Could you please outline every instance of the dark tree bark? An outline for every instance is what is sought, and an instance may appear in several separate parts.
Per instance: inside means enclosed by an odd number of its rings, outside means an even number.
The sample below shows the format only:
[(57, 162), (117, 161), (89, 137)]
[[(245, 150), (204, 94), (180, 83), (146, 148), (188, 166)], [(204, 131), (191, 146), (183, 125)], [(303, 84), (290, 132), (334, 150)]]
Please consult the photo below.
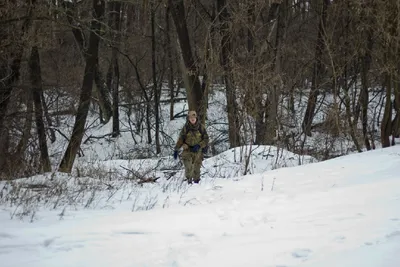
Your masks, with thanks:
[(385, 77), (386, 97), (386, 101), (384, 109), (384, 114), (381, 123), (381, 139), (382, 147), (389, 147), (390, 145), (390, 139), (389, 139), (391, 132), (392, 105), (391, 101), (392, 87), (392, 79), (391, 74), (387, 73), (386, 72)]
[(399, 138), (400, 136), (400, 83), (399, 81), (395, 81), (394, 88), (394, 97), (395, 97), (393, 106), (396, 113), (395, 112), (395, 117), (391, 123), (392, 137), (392, 145), (395, 145), (395, 138)]
[(110, 27), (113, 33), (111, 34), (113, 40), (111, 61), (108, 76), (107, 74), (108, 85), (112, 94), (113, 103), (112, 110), (113, 121), (112, 132), (112, 137), (116, 137), (120, 135), (119, 110), (119, 89), (120, 77), (118, 53), (121, 39), (121, 33), (120, 35), (122, 21), (121, 10), (121, 2), (115, 1), (110, 3), (110, 9), (111, 13), (110, 18)]
[(20, 74), (20, 69), (22, 54), (23, 52), (21, 48), (17, 53), (11, 64), (9, 66), (6, 62), (2, 62), (0, 68), (0, 133), (3, 128), (3, 123), (6, 116), (7, 109), (12, 91), (13, 85), (19, 78)]
[[(386, 90), (386, 100), (383, 117), (381, 123), (381, 139), (382, 147), (388, 147), (391, 145), (390, 140), (390, 136), (397, 131), (393, 129), (392, 120), (392, 93), (394, 93), (396, 98), (398, 91), (397, 87), (399, 83), (398, 82), (399, 69), (398, 68), (399, 64), (398, 60), (399, 47), (398, 38), (400, 29), (399, 28), (399, 20), (398, 16), (399, 8), (398, 4), (392, 5), (393, 1), (386, 2), (383, 6), (385, 12), (384, 25), (385, 30), (384, 35), (383, 42), (385, 50), (384, 59), (384, 82)], [(395, 98), (395, 104), (395, 108), (398, 109), (397, 105)]]
[(112, 109), (109, 91), (107, 87), (106, 81), (104, 80), (102, 72), (101, 72), (99, 67), (99, 63), (97, 61), (94, 76), (94, 80), (96, 87), (97, 90), (94, 91), (94, 93), (97, 97), (98, 101), (98, 104), (100, 108), (100, 119), (101, 123), (105, 124), (110, 120), (112, 113)]
[(366, 40), (367, 44), (367, 48), (361, 60), (361, 87), (360, 96), (361, 114), (362, 130), (364, 142), (365, 146), (367, 150), (371, 150), (371, 145), (368, 136), (368, 112), (369, 94), (368, 90), (369, 86), (368, 77), (368, 73), (370, 69), (372, 58), (371, 53), (373, 45), (373, 41), (372, 24), (368, 30)]
[(182, 56), (183, 62), (185, 69), (183, 72), (183, 77), (185, 82), (189, 106), (189, 109), (195, 110), (199, 113), (200, 117), (205, 118), (206, 109), (204, 109), (203, 96), (204, 92), (202, 90), (199, 78), (199, 71), (194, 59), (190, 42), (190, 39), (186, 21), (186, 15), (185, 8), (183, 0), (169, 0), (169, 4), (171, 9), (171, 13), (176, 29), (177, 33)]
[(55, 130), (53, 128), (53, 122), (51, 117), (50, 116), (46, 103), (43, 91), (42, 89), (41, 94), (41, 100), (43, 108), (43, 112), (47, 122), (50, 139), (50, 140), (53, 144), (56, 140)]
[(71, 138), (66, 151), (59, 167), (59, 171), (70, 173), (75, 160), (76, 155), (79, 149), (84, 134), (86, 119), (88, 114), (90, 103), (91, 95), (96, 67), (98, 60), (99, 36), (101, 27), (101, 23), (105, 10), (105, 4), (104, 0), (93, 0), (93, 18), (91, 22), (88, 51), (86, 57), (86, 63), (78, 108)]
[(313, 119), (314, 119), (317, 100), (319, 93), (319, 88), (321, 81), (321, 75), (323, 66), (322, 61), (323, 52), (325, 45), (324, 39), (326, 26), (327, 14), (327, 10), (331, 0), (323, 0), (319, 23), (318, 30), (317, 42), (315, 52), (315, 59), (313, 69), (312, 83), (308, 101), (302, 125), (302, 129), (306, 135), (311, 136), (311, 127)]
[(168, 70), (168, 84), (170, 91), (170, 120), (174, 120), (174, 102), (175, 104), (174, 97), (174, 73), (173, 58), (172, 54), (173, 48), (171, 41), (170, 24), (170, 7), (168, 3), (167, 6), (165, 14), (165, 22), (166, 26), (165, 35), (166, 43), (165, 45), (167, 50)]
[(160, 136), (160, 117), (159, 113), (160, 103), (160, 94), (157, 80), (156, 59), (156, 41), (155, 16), (156, 10), (152, 2), (151, 2), (150, 6), (151, 18), (151, 30), (152, 34), (151, 38), (152, 58), (152, 77), (153, 81), (154, 101), (155, 124), (155, 135), (156, 149), (156, 153), (159, 154), (161, 153)]
[(226, 90), (227, 107), (228, 119), (228, 128), (230, 148), (232, 148), (240, 146), (239, 126), (238, 113), (238, 109), (236, 99), (236, 91), (232, 69), (232, 65), (230, 61), (232, 54), (232, 38), (230, 30), (228, 25), (231, 23), (231, 16), (228, 10), (227, 4), (225, 0), (217, 0), (217, 10), (219, 15), (220, 27), (220, 32), (222, 37), (221, 42), (221, 64), (224, 70), (224, 78)]
[[(9, 138), (7, 129), (5, 129), (4, 124), (10, 99), (14, 83), (20, 78), (20, 72), (21, 62), (24, 50), (24, 41), (23, 41), (15, 46), (7, 47), (2, 52), (2, 56), (0, 60), (0, 153), (4, 154), (8, 150), (9, 142)], [(29, 30), (32, 24), (32, 14), (36, 1), (32, 0), (29, 4), (27, 15), (22, 24), (21, 31), (15, 34), (20, 34), (21, 40), (25, 40), (25, 36)], [(11, 30), (6, 26), (0, 28), (1, 38), (7, 39), (11, 33)], [(6, 159), (3, 155), (0, 159), (0, 171), (2, 171)]]
[(271, 86), (268, 97), (267, 101), (266, 122), (267, 124), (266, 135), (264, 143), (271, 145), (275, 143), (276, 133), (278, 126), (278, 104), (283, 84), (281, 77), (282, 46), (283, 45), (286, 27), (286, 21), (288, 5), (288, 0), (281, 0), (278, 9), (278, 14), (276, 32), (274, 52), (273, 63), (272, 61), (271, 71), (274, 75), (274, 80)]
[(41, 159), (41, 168), (43, 172), (51, 172), (51, 165), (49, 157), (46, 136), (44, 123), (43, 118), (43, 108), (41, 94), (42, 96), (42, 82), (41, 73), (40, 58), (37, 45), (31, 48), (31, 53), (29, 61), (30, 75), (32, 89), (32, 94), (35, 110), (35, 121), (38, 134), (39, 144)]
[[(110, 97), (102, 74), (100, 70), (98, 62), (97, 62), (95, 67), (94, 76), (94, 80), (96, 85), (97, 93), (100, 109), (101, 118), (100, 119), (102, 123), (107, 123), (111, 117), (112, 113), (112, 107)], [(85, 59), (90, 54), (86, 52), (88, 49), (84, 32), (79, 28), (79, 25), (75, 25), (74, 18), (75, 13), (77, 13), (76, 4), (72, 2), (62, 1), (65, 8), (68, 21), (71, 26), (73, 34), (77, 44), (81, 51)]]

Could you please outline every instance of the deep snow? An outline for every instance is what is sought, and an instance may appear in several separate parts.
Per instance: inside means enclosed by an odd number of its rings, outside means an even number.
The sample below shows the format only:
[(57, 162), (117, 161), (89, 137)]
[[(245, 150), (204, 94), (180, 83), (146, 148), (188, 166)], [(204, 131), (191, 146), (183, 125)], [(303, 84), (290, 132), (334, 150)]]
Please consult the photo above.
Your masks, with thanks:
[(136, 266), (266, 266), (283, 267), (298, 266), (351, 267), (355, 266), (372, 267), (396, 267), (400, 265), (400, 177), (397, 172), (400, 165), (400, 146), (346, 156), (327, 161), (295, 167), (290, 167), (229, 179), (209, 178), (202, 181), (200, 185), (185, 187), (184, 193), (169, 192), (168, 208), (159, 206), (151, 210), (132, 212), (121, 207), (132, 205), (132, 200), (127, 200), (115, 209), (86, 209), (70, 210), (60, 219), (51, 211), (42, 211), (35, 222), (11, 220), (5, 206), (0, 213), (0, 262), (3, 267), (90, 266), (98, 267), (105, 266), (131, 267)]

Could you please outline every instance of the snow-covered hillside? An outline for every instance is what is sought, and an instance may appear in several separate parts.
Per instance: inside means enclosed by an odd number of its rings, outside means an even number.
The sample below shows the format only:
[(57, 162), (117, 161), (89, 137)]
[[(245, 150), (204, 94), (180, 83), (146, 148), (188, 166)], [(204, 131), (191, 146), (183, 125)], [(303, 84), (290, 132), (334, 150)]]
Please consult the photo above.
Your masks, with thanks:
[[(203, 180), (201, 184), (192, 186), (182, 185), (181, 192), (169, 193), (169, 198), (160, 200), (164, 205), (155, 206), (152, 210), (133, 212), (122, 207), (133, 206), (134, 199), (125, 199), (120, 206), (100, 209), (68, 210), (61, 216), (55, 216), (55, 211), (42, 211), (33, 223), (9, 219), (9, 212), (3, 208), (0, 212), (1, 227), (0, 232), (0, 262), (3, 267), (41, 266), (95, 267), (110, 266), (126, 267), (141, 266), (191, 266), (274, 266), (351, 267), (355, 266), (372, 267), (396, 267), (400, 265), (400, 177), (397, 172), (400, 165), (400, 146), (346, 156), (323, 162), (279, 169), (228, 179), (211, 178)], [(152, 186), (144, 185), (143, 190), (153, 190)]]

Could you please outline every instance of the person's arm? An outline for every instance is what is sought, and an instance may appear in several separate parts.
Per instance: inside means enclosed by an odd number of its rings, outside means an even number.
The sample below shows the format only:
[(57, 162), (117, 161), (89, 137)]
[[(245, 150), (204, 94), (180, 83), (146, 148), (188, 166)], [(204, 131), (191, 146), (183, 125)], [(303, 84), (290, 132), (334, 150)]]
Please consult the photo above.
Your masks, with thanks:
[(201, 148), (204, 148), (208, 146), (209, 141), (209, 137), (205, 127), (203, 125), (199, 126), (202, 127), (203, 136), (201, 137), (203, 137), (201, 142), (199, 144)]
[(185, 127), (183, 127), (180, 132), (178, 139), (175, 146), (175, 150), (179, 150), (184, 144), (184, 133)]

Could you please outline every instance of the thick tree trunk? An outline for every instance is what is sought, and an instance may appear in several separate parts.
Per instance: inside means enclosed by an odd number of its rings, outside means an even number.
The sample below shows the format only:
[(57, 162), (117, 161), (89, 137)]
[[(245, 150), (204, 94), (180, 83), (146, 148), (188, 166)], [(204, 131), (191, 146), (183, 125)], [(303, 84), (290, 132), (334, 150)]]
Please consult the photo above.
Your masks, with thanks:
[(319, 88), (321, 81), (321, 74), (323, 66), (322, 63), (322, 58), (323, 52), (325, 45), (324, 38), (326, 26), (327, 14), (327, 9), (330, 3), (330, 0), (323, 0), (322, 9), (318, 30), (317, 42), (315, 52), (315, 57), (313, 69), (313, 73), (311, 89), (302, 125), (302, 129), (306, 135), (311, 136), (311, 127), (315, 113), (316, 106), (317, 100), (319, 93)]
[(89, 39), (88, 54), (86, 57), (86, 63), (82, 87), (81, 90), (79, 105), (71, 138), (66, 151), (59, 167), (59, 171), (70, 173), (73, 165), (84, 134), (86, 119), (88, 114), (90, 103), (95, 71), (98, 60), (99, 37), (101, 26), (101, 22), (105, 9), (105, 4), (104, 0), (93, 0), (93, 18), (91, 24), (91, 30)]
[(232, 38), (230, 30), (228, 25), (231, 23), (231, 16), (228, 10), (226, 0), (217, 0), (217, 10), (219, 15), (220, 27), (220, 32), (222, 37), (221, 42), (221, 64), (224, 70), (224, 76), (226, 97), (227, 101), (228, 125), (229, 140), (230, 144), (230, 148), (232, 148), (240, 146), (239, 124), (238, 115), (238, 108), (236, 100), (236, 91), (230, 58), (232, 54)]
[(45, 129), (43, 118), (43, 108), (41, 94), (42, 96), (42, 82), (41, 73), (40, 58), (37, 45), (31, 48), (31, 53), (29, 61), (30, 75), (32, 89), (32, 95), (35, 108), (35, 121), (38, 134), (39, 144), (41, 159), (41, 168), (43, 172), (51, 172), (51, 165), (48, 152)]
[(186, 15), (185, 8), (183, 0), (169, 0), (169, 4), (171, 9), (171, 15), (172, 15), (177, 32), (181, 53), (185, 70), (183, 72), (189, 105), (189, 109), (195, 110), (199, 113), (200, 117), (205, 117), (206, 110), (204, 110), (203, 97), (203, 92), (200, 84), (198, 67), (196, 66), (191, 47), (189, 34), (186, 21)]

